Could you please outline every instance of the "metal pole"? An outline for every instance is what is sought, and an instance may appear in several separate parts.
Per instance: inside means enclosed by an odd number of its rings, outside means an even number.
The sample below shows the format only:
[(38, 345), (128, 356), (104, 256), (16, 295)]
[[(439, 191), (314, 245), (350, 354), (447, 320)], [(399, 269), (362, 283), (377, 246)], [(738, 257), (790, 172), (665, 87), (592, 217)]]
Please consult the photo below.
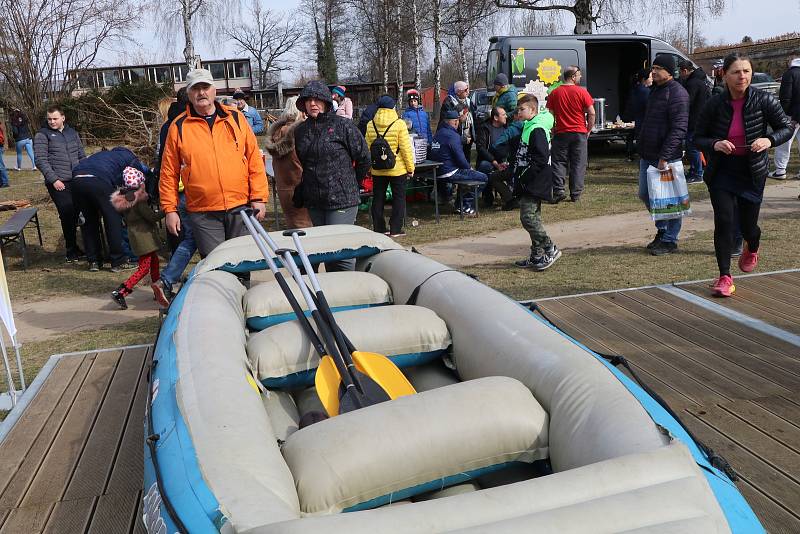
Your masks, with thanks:
[(11, 339), (15, 352), (16, 360), (18, 368), (18, 372), (21, 384), (21, 392), (24, 392), (26, 389), (26, 385), (22, 363), (21, 357), (20, 346), (16, 339), (16, 336), (12, 336)]
[(6, 375), (8, 386), (8, 393), (11, 399), (12, 407), (16, 405), (16, 392), (12, 374), (10, 368), (9, 362), (4, 339), (0, 332), (0, 346), (2, 349), (3, 360), (5, 367), (6, 371)]

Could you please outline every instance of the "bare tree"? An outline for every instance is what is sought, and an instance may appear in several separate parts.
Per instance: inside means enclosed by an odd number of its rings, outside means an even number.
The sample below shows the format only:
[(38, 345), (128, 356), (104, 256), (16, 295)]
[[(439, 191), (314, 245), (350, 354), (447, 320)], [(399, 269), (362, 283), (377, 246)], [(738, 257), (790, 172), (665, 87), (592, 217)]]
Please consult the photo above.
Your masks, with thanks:
[(420, 36), (420, 26), (418, 18), (417, 4), (418, 0), (411, 0), (412, 8), (412, 15), (411, 26), (414, 55), (414, 61), (415, 77), (414, 79), (416, 91), (422, 91), (421, 68), (421, 59)]
[(315, 54), (319, 76), (331, 83), (338, 81), (338, 73), (337, 58), (335, 53), (336, 47), (344, 31), (345, 19), (341, 4), (335, 0), (301, 0), (301, 10), (310, 20), (313, 27), (315, 39)]
[(442, 0), (432, 0), (433, 29), (434, 53), (433, 68), (434, 78), (433, 115), (437, 118), (439, 115), (441, 104), (440, 100), (441, 86), (441, 68), (442, 46), (442, 27), (441, 23), (442, 9)]
[(173, 43), (174, 37), (179, 27), (183, 30), (184, 42), (183, 56), (189, 68), (193, 69), (197, 67), (197, 57), (194, 46), (193, 31), (203, 23), (210, 30), (207, 34), (212, 42), (216, 33), (216, 23), (222, 18), (228, 20), (238, 12), (239, 0), (151, 0), (148, 5), (148, 9), (152, 12), (163, 40), (167, 44)]
[(225, 29), (224, 33), (235, 45), (238, 51), (249, 54), (254, 58), (257, 71), (257, 81), (260, 88), (266, 87), (269, 76), (277, 72), (292, 69), (285, 61), (286, 55), (293, 50), (303, 37), (303, 30), (296, 13), (282, 14), (269, 9), (263, 9), (260, 0), (252, 0), (248, 21)]
[[(403, 44), (401, 40), (398, 39), (396, 53), (396, 95), (397, 93), (396, 107), (400, 110), (402, 109), (403, 93)], [(395, 25), (396, 23), (396, 35), (401, 35), (400, 31), (403, 26), (403, 21), (401, 7), (399, 1), (396, 6)]]
[(566, 12), (572, 14), (575, 20), (573, 34), (591, 34), (595, 28), (622, 26), (630, 17), (633, 8), (641, 7), (641, 3), (636, 0), (494, 0), (497, 7), (504, 8), (514, 8), (530, 10), (540, 12)]
[(67, 77), (67, 71), (85, 69), (92, 65), (101, 49), (124, 39), (132, 18), (140, 16), (141, 8), (128, 0), (0, 0), (0, 64), (0, 77), (4, 82), (9, 100), (26, 113), (31, 124), (38, 124), (47, 97), (69, 94), (77, 82), (77, 78)]
[(469, 84), (469, 69), (467, 63), (467, 55), (465, 51), (465, 41), (472, 31), (485, 23), (487, 19), (493, 15), (496, 7), (492, 0), (454, 0), (444, 13), (448, 22), (446, 29), (446, 33), (453, 36), (456, 41), (463, 80)]
[(685, 21), (685, 50), (688, 55), (694, 53), (694, 49), (700, 45), (701, 35), (696, 29), (697, 22), (704, 20), (707, 15), (716, 16), (722, 14), (726, 7), (726, 0), (680, 0), (676, 3), (670, 4), (677, 8), (675, 12), (682, 16)]
[(382, 82), (382, 91), (387, 92), (389, 83), (390, 59), (392, 39), (396, 37), (396, 20), (393, 16), (394, 11), (393, 0), (349, 0), (348, 5), (353, 8), (354, 16), (353, 25), (357, 30), (361, 42), (367, 44), (363, 48), (365, 54), (370, 55), (373, 63), (379, 65)]

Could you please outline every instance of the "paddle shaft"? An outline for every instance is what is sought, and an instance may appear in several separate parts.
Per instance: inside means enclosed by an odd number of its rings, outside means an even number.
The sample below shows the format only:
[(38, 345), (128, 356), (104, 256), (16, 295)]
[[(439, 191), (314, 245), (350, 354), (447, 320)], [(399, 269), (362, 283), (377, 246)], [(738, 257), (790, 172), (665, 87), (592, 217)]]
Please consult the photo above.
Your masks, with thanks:
[[(351, 353), (354, 349), (352, 344), (335, 322), (332, 311), (325, 298), (309, 260), (304, 250), (298, 249), (299, 239), (296, 232), (291, 232), (299, 256), (316, 295), (310, 291), (308, 297), (314, 300), (315, 306), (320, 312), (332, 331), (342, 357), (351, 377), (355, 383), (359, 391), (365, 391), (357, 372)], [(301, 291), (308, 289), (292, 257), (287, 251), (284, 255), (284, 262), (298, 285), (302, 285)], [(262, 227), (259, 232), (270, 249), (277, 255), (279, 248), (273, 239)]]
[[(347, 390), (354, 389), (362, 393), (364, 391), (355, 373), (351, 374), (345, 358), (338, 348), (331, 329), (320, 313), (300, 273), (295, 264), (290, 252), (286, 250), (282, 258), (284, 265), (289, 271), (300, 289), (322, 338), (323, 342), (337, 369)], [(279, 250), (276, 244), (260, 224), (254, 224), (252, 215), (243, 212), (248, 230), (252, 233), (255, 240), (271, 269), (278, 270), (271, 258), (271, 255), (264, 246), (264, 242), (275, 254)], [(357, 395), (351, 395), (359, 408), (364, 406)], [(299, 322), (308, 321), (302, 312), (298, 316)], [(289, 290), (286, 296), (294, 301), (294, 296)], [(320, 357), (325, 354), (321, 352)]]

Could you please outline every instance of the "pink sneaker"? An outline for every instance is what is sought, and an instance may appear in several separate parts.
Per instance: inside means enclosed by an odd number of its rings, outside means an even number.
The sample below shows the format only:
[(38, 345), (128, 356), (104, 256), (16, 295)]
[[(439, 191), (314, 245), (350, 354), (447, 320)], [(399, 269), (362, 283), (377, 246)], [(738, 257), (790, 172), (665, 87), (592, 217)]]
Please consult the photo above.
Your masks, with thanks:
[(758, 261), (758, 252), (750, 252), (749, 248), (749, 244), (746, 243), (744, 247), (741, 255), (738, 262), (739, 269), (743, 272), (748, 273), (753, 271), (757, 265)]
[(730, 297), (735, 291), (735, 287), (733, 283), (732, 277), (729, 275), (721, 275), (715, 282), (713, 286), (712, 293), (714, 296), (723, 297)]

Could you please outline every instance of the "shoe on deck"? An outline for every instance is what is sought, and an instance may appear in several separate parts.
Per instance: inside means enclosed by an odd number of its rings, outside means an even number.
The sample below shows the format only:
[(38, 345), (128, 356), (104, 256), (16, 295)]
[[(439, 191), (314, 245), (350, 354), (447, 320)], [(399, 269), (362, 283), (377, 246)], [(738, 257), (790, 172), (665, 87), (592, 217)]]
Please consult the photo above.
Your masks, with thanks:
[(128, 307), (124, 297), (118, 290), (115, 290), (111, 293), (112, 299), (121, 309), (127, 309)]
[(781, 171), (776, 170), (776, 171), (769, 172), (768, 177), (781, 180), (787, 179), (786, 171), (785, 170)]
[(713, 286), (712, 291), (713, 296), (722, 297), (730, 297), (735, 291), (735, 286), (733, 283), (732, 277), (729, 275), (723, 275), (718, 278), (715, 282)]
[(753, 271), (757, 265), (758, 261), (758, 252), (750, 252), (748, 244), (745, 244), (738, 262), (739, 269), (743, 272), (748, 273)]
[(659, 240), (659, 243), (650, 250), (651, 255), (658, 256), (674, 253), (678, 251), (678, 247), (677, 243), (673, 242), (667, 242)]

